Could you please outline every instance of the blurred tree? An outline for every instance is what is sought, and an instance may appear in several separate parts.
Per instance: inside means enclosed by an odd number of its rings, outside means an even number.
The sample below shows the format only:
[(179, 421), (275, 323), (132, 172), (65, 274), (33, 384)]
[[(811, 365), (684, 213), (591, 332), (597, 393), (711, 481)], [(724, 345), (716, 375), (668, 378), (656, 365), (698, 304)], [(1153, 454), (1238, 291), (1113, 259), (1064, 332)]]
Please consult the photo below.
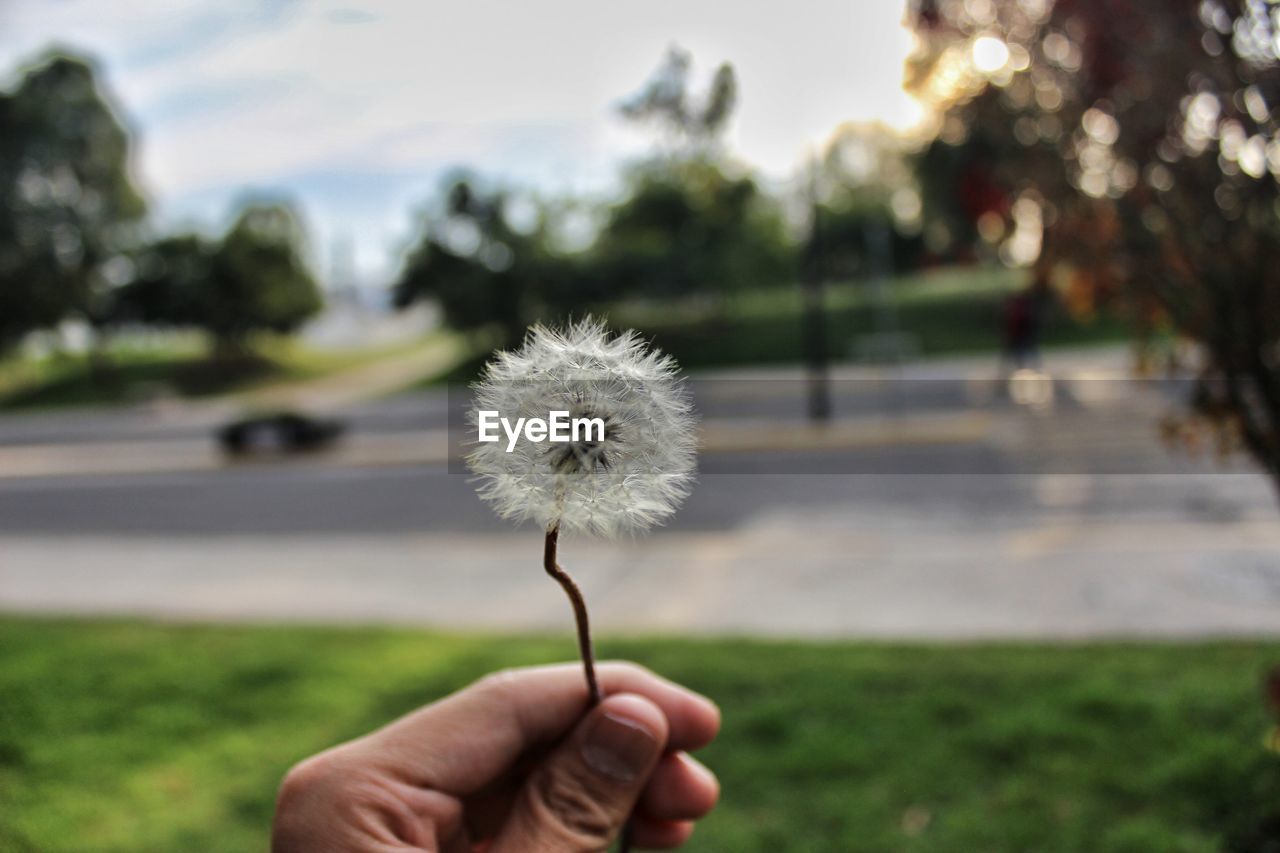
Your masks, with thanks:
[(689, 78), (692, 67), (692, 55), (674, 44), (668, 51), (662, 63), (638, 93), (625, 100), (618, 108), (622, 115), (632, 121), (657, 127), (667, 143), (677, 150), (689, 147), (702, 150), (717, 146), (737, 104), (736, 76), (730, 63), (723, 63), (718, 67), (704, 97), (698, 102), (691, 93)]
[(940, 142), (970, 149), (960, 156), (974, 182), (961, 195), (978, 215), (976, 227), (1013, 259), (1036, 259), (1038, 279), (1063, 282), (1068, 303), (1084, 311), (1110, 300), (1120, 300), (1145, 332), (1166, 323), (1197, 343), (1204, 359), (1195, 408), (1214, 423), (1224, 441), (1240, 440), (1280, 485), (1280, 153), (1275, 104), (1280, 103), (1280, 5), (1249, 0), (990, 0), (960, 3), (949, 0), (914, 0), (912, 14), (922, 45), (908, 76), (912, 90), (944, 111)]
[(225, 355), (242, 355), (249, 337), (256, 332), (290, 333), (318, 311), (322, 304), (321, 294), (303, 258), (304, 235), (291, 208), (281, 204), (259, 204), (246, 207), (220, 241), (210, 241), (194, 233), (162, 237), (133, 251), (131, 261), (133, 271), (128, 281), (113, 291), (111, 321), (118, 324), (132, 323), (204, 329), (213, 338), (219, 352)]
[(699, 98), (690, 89), (691, 56), (675, 46), (640, 92), (623, 103), (619, 112), (634, 122), (658, 127), (664, 146), (659, 157), (638, 164), (630, 173), (628, 195), (609, 211), (592, 255), (596, 275), (613, 297), (632, 295), (661, 296), (704, 294), (722, 296), (734, 290), (773, 285), (789, 280), (793, 259), (780, 211), (750, 175), (729, 165), (720, 146), (738, 99), (733, 67), (726, 63), (718, 67), (705, 95)]
[(212, 263), (215, 247), (199, 235), (185, 234), (162, 238), (137, 250), (132, 259), (134, 271), (129, 281), (113, 292), (112, 320), (117, 323), (136, 323), (152, 325), (197, 327), (203, 325), (202, 319), (212, 303), (213, 272)]
[(931, 141), (915, 158), (915, 166), (922, 197), (922, 208), (926, 218), (928, 247), (933, 254), (952, 261), (971, 262), (986, 248), (978, 229), (978, 223), (985, 216), (996, 216), (1003, 224), (1007, 219), (1012, 201), (1009, 187), (1017, 182), (1017, 175), (1004, 172), (1016, 170), (1016, 160), (1004, 157), (1000, 149), (1002, 133), (992, 134), (988, 129), (976, 124), (963, 140), (952, 142), (940, 137)]
[(421, 299), (437, 299), (448, 326), (466, 330), (495, 325), (501, 329), (504, 346), (518, 344), (528, 323), (541, 317), (548, 303), (572, 299), (577, 289), (568, 279), (577, 274), (569, 260), (548, 248), (546, 210), (536, 211), (528, 228), (516, 229), (511, 222), (512, 196), (501, 189), (482, 189), (474, 175), (452, 177), (444, 194), (443, 210), (425, 215), (421, 236), (405, 262), (393, 292), (395, 306), (404, 307)]
[(103, 295), (110, 285), (112, 265), (132, 236), (131, 228), (145, 213), (144, 202), (129, 175), (130, 139), (100, 88), (92, 65), (84, 59), (54, 54), (26, 72), (11, 93), (0, 93), (0, 346), (12, 343), (31, 330), (52, 327), (71, 314), (96, 323), (103, 318)]
[[(241, 349), (251, 333), (266, 331), (283, 334), (293, 332), (322, 308), (322, 295), (303, 257), (305, 238), (295, 213), (285, 204), (255, 204), (246, 207), (209, 257), (209, 279), (190, 306), (195, 308), (194, 323), (209, 332), (222, 349)], [(200, 269), (198, 244), (181, 247), (181, 264), (174, 265), (191, 276)], [(177, 274), (170, 280), (174, 287), (171, 303), (181, 316), (188, 308), (181, 288), (192, 283)]]
[[(621, 105), (620, 112), (633, 121), (658, 128), (664, 140), (663, 154), (632, 169), (627, 197), (606, 211), (593, 243), (567, 250), (559, 236), (578, 212), (572, 204), (542, 205), (498, 188), (486, 188), (476, 176), (456, 175), (448, 182), (439, 208), (424, 215), (421, 236), (409, 255), (394, 287), (394, 303), (402, 308), (420, 299), (437, 299), (450, 326), (464, 330), (498, 325), (507, 345), (519, 342), (529, 321), (584, 312), (624, 296), (721, 293), (735, 287), (751, 287), (786, 279), (791, 258), (780, 214), (751, 177), (734, 175), (723, 162), (719, 143), (737, 98), (732, 68), (726, 64), (717, 71), (704, 98), (696, 98), (689, 92), (689, 55), (673, 47), (659, 69), (639, 93)], [(532, 215), (519, 217), (512, 214), (521, 203)]]
[(721, 297), (733, 291), (777, 285), (789, 280), (792, 258), (781, 216), (774, 202), (763, 193), (749, 175), (735, 176), (714, 160), (697, 158), (661, 166), (646, 164), (632, 173), (629, 195), (610, 210), (592, 255), (598, 275), (607, 281), (612, 296), (640, 295), (661, 297), (706, 294)]
[[(848, 123), (835, 131), (811, 180), (817, 216), (822, 220), (811, 227), (800, 253), (801, 271), (813, 275), (812, 265), (822, 266), (824, 279), (850, 280), (874, 274), (889, 275), (918, 268), (925, 258), (920, 231), (921, 200), (912, 169), (912, 153), (902, 137), (881, 124)], [(882, 269), (872, 270), (870, 247), (883, 240)]]

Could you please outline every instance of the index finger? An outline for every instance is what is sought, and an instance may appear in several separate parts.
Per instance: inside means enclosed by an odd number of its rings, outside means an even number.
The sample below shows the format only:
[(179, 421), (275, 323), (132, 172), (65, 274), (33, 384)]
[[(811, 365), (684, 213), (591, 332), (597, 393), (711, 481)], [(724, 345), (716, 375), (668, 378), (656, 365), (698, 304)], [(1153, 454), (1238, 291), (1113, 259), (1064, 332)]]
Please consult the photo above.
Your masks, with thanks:
[[(580, 663), (507, 670), (487, 677), (457, 693), (419, 709), (362, 739), (366, 748), (372, 748), (382, 764), (409, 783), (461, 795), (471, 794), (491, 782), (528, 749), (560, 739), (580, 720), (588, 705), (588, 694)], [(597, 675), (604, 694), (631, 693), (646, 697), (657, 705), (669, 722), (668, 749), (695, 750), (711, 742), (719, 728), (720, 710), (708, 699), (633, 663), (610, 662), (597, 665)]]

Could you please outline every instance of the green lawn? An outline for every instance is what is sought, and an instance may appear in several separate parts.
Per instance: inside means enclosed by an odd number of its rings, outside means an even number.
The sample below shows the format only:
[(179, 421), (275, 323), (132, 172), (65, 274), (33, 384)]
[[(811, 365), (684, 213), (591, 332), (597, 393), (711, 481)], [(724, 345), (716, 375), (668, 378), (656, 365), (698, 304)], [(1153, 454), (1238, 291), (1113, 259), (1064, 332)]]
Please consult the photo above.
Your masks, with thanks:
[[(796, 287), (738, 294), (718, 313), (664, 304), (620, 306), (609, 314), (614, 325), (640, 328), (684, 367), (797, 362), (804, 358), (802, 291)], [(953, 267), (896, 278), (887, 287), (897, 329), (912, 336), (922, 355), (935, 355), (997, 351), (1001, 345), (1002, 300), (1025, 283), (1027, 272), (997, 267)], [(877, 312), (866, 283), (834, 283), (825, 290), (827, 349), (833, 361), (845, 361), (857, 355), (857, 339), (877, 330)], [(1103, 318), (1087, 323), (1075, 320), (1057, 307), (1046, 317), (1042, 342), (1046, 347), (1124, 341), (1131, 330), (1117, 318)]]
[(318, 350), (287, 339), (260, 339), (245, 354), (231, 358), (213, 359), (206, 343), (197, 337), (161, 347), (141, 347), (125, 343), (112, 347), (102, 363), (95, 366), (87, 355), (56, 355), (35, 359), (12, 358), (0, 362), (0, 411), (65, 406), (139, 402), (165, 395), (188, 398), (253, 390), (279, 383), (319, 377), (413, 351), (452, 333), (442, 332), (427, 338), (399, 344), (353, 349)]
[[(0, 410), (138, 401), (161, 396), (197, 397), (252, 389), (274, 383), (320, 376), (427, 345), (430, 339), (396, 346), (324, 352), (279, 339), (258, 341), (249, 357), (231, 363), (212, 360), (198, 335), (185, 342), (157, 349), (120, 345), (111, 350), (106, 370), (96, 370), (85, 355), (0, 360)], [(686, 368), (796, 363), (804, 359), (802, 292), (797, 286), (736, 294), (720, 307), (696, 300), (620, 303), (602, 311), (615, 327), (636, 327)], [(924, 356), (999, 350), (1002, 299), (1025, 282), (1026, 271), (978, 266), (945, 268), (897, 278), (888, 285), (897, 327), (911, 336)], [(865, 283), (844, 282), (826, 288), (827, 346), (832, 361), (848, 361), (856, 355), (858, 339), (876, 330), (876, 312)], [(1046, 347), (1123, 341), (1131, 334), (1126, 324), (1113, 316), (1084, 324), (1057, 308), (1047, 319), (1042, 340)], [(480, 354), (464, 358), (439, 376), (424, 378), (417, 387), (435, 386), (446, 380), (468, 381), (476, 377), (488, 357), (485, 333), (470, 335), (464, 348)]]
[[(956, 645), (809, 644), (736, 640), (604, 640), (603, 654), (637, 659), (716, 698), (725, 710), (724, 734), (703, 756), (724, 783), (722, 805), (703, 825), (690, 848), (715, 851), (1189, 851), (1273, 849), (1249, 834), (1280, 813), (1280, 759), (1261, 748), (1269, 720), (1258, 695), (1261, 674), (1280, 659), (1280, 643), (1036, 645)], [(381, 630), (173, 626), (121, 621), (52, 621), (0, 618), (0, 850), (247, 851), (264, 849), (276, 782), (294, 760), (370, 728), (501, 666), (565, 659), (574, 653), (569, 637), (492, 637)]]
[[(797, 285), (735, 294), (719, 306), (700, 299), (625, 302), (593, 310), (606, 316), (614, 328), (636, 328), (687, 369), (730, 366), (794, 364), (805, 359), (803, 293)], [(987, 266), (942, 268), (894, 279), (887, 288), (897, 330), (909, 335), (922, 356), (999, 352), (1003, 299), (1026, 283), (1027, 271)], [(828, 355), (833, 363), (857, 360), (859, 339), (877, 330), (877, 312), (866, 283), (840, 282), (826, 287), (825, 307)], [(1054, 306), (1045, 319), (1041, 343), (1047, 348), (1120, 342), (1130, 339), (1133, 331), (1120, 317), (1106, 316), (1087, 322), (1074, 319), (1060, 306)], [(477, 377), (489, 355), (485, 353), (460, 363), (450, 372), (421, 384), (425, 387), (445, 381), (469, 381)]]

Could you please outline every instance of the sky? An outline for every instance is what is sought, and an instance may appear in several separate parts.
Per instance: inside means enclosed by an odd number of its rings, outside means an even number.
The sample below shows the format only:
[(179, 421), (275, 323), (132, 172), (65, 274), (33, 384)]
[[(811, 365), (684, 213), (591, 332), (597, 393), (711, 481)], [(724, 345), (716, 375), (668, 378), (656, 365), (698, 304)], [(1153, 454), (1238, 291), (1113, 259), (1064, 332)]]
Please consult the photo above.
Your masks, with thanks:
[(651, 149), (654, 139), (617, 116), (617, 103), (640, 88), (673, 43), (691, 51), (699, 81), (729, 60), (738, 74), (740, 102), (727, 142), (733, 156), (779, 182), (794, 174), (808, 153), (844, 121), (878, 121), (904, 130), (920, 119), (920, 108), (901, 88), (903, 62), (912, 45), (898, 0), (464, 0), (0, 0), (0, 69), (6, 76), (56, 43), (84, 51), (97, 60), (109, 91), (139, 140), (135, 168), (160, 228), (222, 227), (240, 201), (254, 194), (283, 194), (298, 204), (326, 267), (335, 244), (346, 246), (362, 282), (381, 284), (393, 273), (401, 251), (414, 234), (414, 210), (438, 190), (443, 176), (463, 165), (509, 185), (588, 196), (617, 190), (621, 165)]

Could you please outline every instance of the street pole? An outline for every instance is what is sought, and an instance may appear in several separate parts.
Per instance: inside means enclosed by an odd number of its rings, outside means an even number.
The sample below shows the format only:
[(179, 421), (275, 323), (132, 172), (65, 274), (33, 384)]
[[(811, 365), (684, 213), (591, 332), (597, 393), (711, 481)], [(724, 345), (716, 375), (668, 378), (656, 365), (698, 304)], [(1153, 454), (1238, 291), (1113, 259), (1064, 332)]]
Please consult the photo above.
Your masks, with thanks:
[(811, 218), (810, 223), (809, 255), (802, 271), (803, 309), (803, 324), (802, 331), (808, 383), (807, 406), (808, 418), (813, 422), (824, 422), (830, 419), (831, 409), (826, 332), (825, 295), (826, 260), (822, 218), (818, 194), (818, 159), (814, 154), (810, 160), (808, 193)]

